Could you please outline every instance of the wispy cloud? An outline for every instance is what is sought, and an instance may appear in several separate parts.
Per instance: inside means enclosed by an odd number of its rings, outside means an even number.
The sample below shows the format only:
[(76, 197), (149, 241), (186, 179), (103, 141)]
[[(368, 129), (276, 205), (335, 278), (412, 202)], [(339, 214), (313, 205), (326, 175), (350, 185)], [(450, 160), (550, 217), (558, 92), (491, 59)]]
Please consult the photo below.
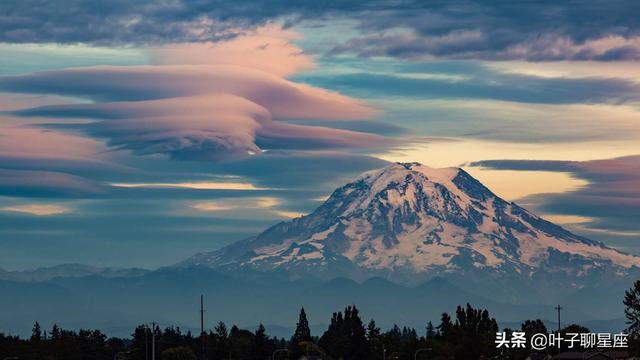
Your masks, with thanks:
[(199, 201), (190, 203), (189, 207), (202, 212), (211, 212), (215, 213), (224, 212), (242, 212), (246, 213), (249, 210), (258, 210), (277, 217), (294, 218), (303, 215), (303, 212), (284, 210), (282, 200), (274, 197), (259, 197), (257, 198), (229, 199), (222, 199), (214, 201)]
[(22, 213), (39, 216), (44, 216), (59, 215), (66, 214), (72, 212), (72, 209), (64, 206), (52, 204), (23, 204), (21, 205), (16, 205), (10, 206), (0, 207), (0, 211), (4, 211)]
[(170, 189), (172, 188), (185, 189), (208, 190), (266, 190), (266, 188), (260, 188), (248, 183), (217, 182), (182, 182), (178, 183), (111, 183), (110, 186), (129, 188), (166, 188)]

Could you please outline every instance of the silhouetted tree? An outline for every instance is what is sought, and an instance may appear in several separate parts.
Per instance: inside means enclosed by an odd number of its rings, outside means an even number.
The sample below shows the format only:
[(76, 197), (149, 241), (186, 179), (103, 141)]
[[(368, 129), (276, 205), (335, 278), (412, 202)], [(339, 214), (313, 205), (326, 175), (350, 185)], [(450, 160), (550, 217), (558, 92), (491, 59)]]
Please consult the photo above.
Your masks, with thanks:
[(265, 327), (261, 324), (260, 324), (254, 335), (253, 340), (251, 347), (251, 358), (256, 360), (261, 359), (265, 359), (269, 357), (275, 349), (273, 344), (269, 338), (266, 334)]
[(426, 339), (432, 339), (436, 337), (436, 332), (434, 327), (431, 321), (429, 321), (426, 326)]
[[(455, 321), (445, 312), (442, 317), (438, 333), (431, 322), (427, 324), (427, 336), (419, 338), (415, 328), (395, 326), (383, 333), (373, 319), (364, 327), (356, 306), (348, 306), (341, 312), (333, 313), (329, 327), (317, 344), (311, 335), (305, 311), (301, 311), (296, 330), (289, 343), (283, 339), (270, 338), (261, 324), (254, 333), (234, 326), (229, 330), (221, 321), (205, 337), (205, 354), (207, 359), (263, 360), (269, 358), (275, 349), (290, 347), (295, 343), (303, 350), (301, 355), (324, 356), (335, 359), (365, 359), (369, 360), (392, 359), (412, 359), (417, 349), (430, 347), (430, 352), (422, 352), (421, 359), (467, 359), (490, 358), (494, 356), (516, 360), (524, 359), (529, 351), (502, 349), (497, 353), (494, 342), (497, 324), (486, 310), (475, 309), (468, 305), (464, 307), (457, 307)], [(170, 326), (161, 330), (157, 325), (153, 330), (143, 325), (136, 327), (130, 340), (108, 338), (98, 330), (81, 329), (77, 332), (62, 329), (55, 325), (51, 328), (49, 337), (44, 337), (44, 331), (34, 324), (31, 336), (26, 340), (0, 334), (0, 359), (17, 356), (21, 359), (32, 360), (111, 360), (120, 352), (127, 353), (117, 359), (141, 360), (150, 357), (151, 333), (155, 334), (157, 357), (166, 360), (193, 360), (202, 347), (199, 339), (194, 339), (190, 332), (184, 333), (177, 327)], [(545, 332), (544, 324), (541, 320), (524, 321), (522, 327), (525, 332)], [(581, 333), (589, 330), (572, 325), (561, 331)], [(287, 358), (296, 359), (291, 352)]]
[(632, 337), (640, 337), (640, 280), (634, 282), (633, 286), (625, 292), (625, 296), (623, 302), (625, 309), (624, 311), (626, 319), (626, 322), (628, 326), (627, 331)]
[(495, 340), (495, 335), (498, 329), (497, 323), (495, 319), (490, 317), (487, 310), (475, 309), (468, 303), (466, 307), (458, 306), (456, 312), (456, 322), (450, 327), (448, 317), (443, 314), (443, 322), (444, 326), (441, 324), (443, 339), (451, 343), (455, 349), (456, 358), (465, 359), (475, 359), (483, 355), (488, 356), (492, 356), (496, 353)]
[(344, 311), (344, 315), (340, 312), (333, 314), (328, 330), (323, 335), (320, 339), (319, 344), (328, 354), (335, 358), (356, 359), (367, 359), (369, 349), (365, 329), (356, 306), (348, 306)]
[(441, 337), (445, 339), (446, 339), (451, 336), (451, 331), (453, 327), (453, 324), (451, 318), (448, 313), (443, 313), (441, 316), (441, 322), (439, 326), (438, 327), (438, 332)]
[(234, 325), (231, 329), (229, 333), (229, 342), (231, 346), (231, 350), (232, 358), (237, 359), (248, 359), (251, 355), (251, 345), (253, 341), (254, 334), (247, 330), (243, 330)]
[(210, 359), (226, 359), (230, 357), (231, 353), (231, 344), (229, 340), (229, 335), (226, 324), (221, 321), (214, 327), (214, 332), (209, 334), (210, 343), (209, 347), (213, 350), (210, 353)]
[(32, 330), (32, 334), (30, 338), (30, 341), (33, 343), (39, 343), (42, 338), (42, 331), (40, 325), (38, 321), (36, 321), (33, 326)]
[(51, 335), (50, 337), (52, 341), (56, 341), (60, 339), (60, 329), (57, 324), (54, 324), (52, 327), (50, 334)]
[(526, 333), (526, 338), (530, 338), (532, 334), (540, 333), (544, 334), (548, 333), (546, 326), (542, 320), (537, 319), (535, 320), (527, 320), (521, 324), (521, 331)]
[[(301, 308), (298, 321), (296, 327), (295, 331), (290, 341), (290, 349), (291, 357), (295, 359), (299, 358), (302, 355), (307, 353), (309, 344), (312, 340), (308, 320), (304, 308)], [(305, 346), (302, 346), (303, 341)]]
[(380, 333), (380, 328), (377, 327), (374, 319), (371, 319), (367, 326), (367, 339), (371, 340), (379, 338), (381, 331)]
[(149, 328), (145, 325), (140, 325), (135, 328), (132, 337), (132, 342), (131, 346), (132, 356), (134, 360), (143, 360), (147, 358), (151, 348), (151, 332)]

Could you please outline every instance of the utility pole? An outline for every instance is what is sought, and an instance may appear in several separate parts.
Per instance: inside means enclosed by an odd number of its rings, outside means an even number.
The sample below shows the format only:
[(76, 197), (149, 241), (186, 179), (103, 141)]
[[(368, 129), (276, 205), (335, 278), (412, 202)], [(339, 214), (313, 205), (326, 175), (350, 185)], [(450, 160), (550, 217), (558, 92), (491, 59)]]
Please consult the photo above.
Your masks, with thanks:
[(155, 360), (155, 330), (156, 326), (155, 322), (152, 322), (152, 327), (151, 331), (152, 339), (151, 360)]
[(148, 344), (148, 329), (149, 331), (148, 325), (145, 324), (145, 360), (148, 360), (148, 355), (149, 351)]
[(200, 312), (201, 332), (200, 336), (201, 340), (201, 356), (202, 360), (205, 360), (205, 340), (204, 319), (204, 311), (205, 313), (203, 302), (203, 295), (201, 295), (200, 300)]
[(554, 308), (557, 312), (558, 328), (558, 334), (560, 333), (561, 325), (561, 316), (560, 318), (561, 310), (563, 309), (559, 304)]

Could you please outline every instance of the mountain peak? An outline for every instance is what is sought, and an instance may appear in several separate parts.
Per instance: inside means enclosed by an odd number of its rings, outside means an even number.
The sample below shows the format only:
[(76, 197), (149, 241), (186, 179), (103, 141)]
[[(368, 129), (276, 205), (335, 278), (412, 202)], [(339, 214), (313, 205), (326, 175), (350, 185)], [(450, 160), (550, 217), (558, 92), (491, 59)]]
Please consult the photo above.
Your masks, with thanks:
[(351, 182), (335, 190), (327, 200), (311, 214), (273, 226), (257, 236), (236, 243), (212, 253), (197, 255), (182, 265), (198, 264), (231, 269), (245, 268), (262, 271), (278, 270), (288, 272), (294, 276), (309, 274), (331, 277), (339, 276), (401, 278), (422, 278), (454, 273), (516, 273), (529, 277), (541, 272), (582, 277), (594, 272), (621, 273), (640, 264), (640, 258), (621, 253), (598, 242), (581, 237), (545, 220), (514, 204), (503, 200), (461, 168), (432, 168), (416, 162), (392, 164), (381, 169), (366, 172)]
[(362, 176), (366, 176), (375, 174), (404, 173), (414, 172), (422, 174), (433, 181), (451, 181), (462, 169), (456, 167), (438, 168), (433, 168), (422, 164), (418, 162), (397, 162), (381, 169), (365, 172)]
[(401, 165), (402, 166), (406, 169), (408, 170), (412, 170), (413, 167), (418, 167), (423, 166), (421, 163), (417, 162), (396, 162), (397, 165)]

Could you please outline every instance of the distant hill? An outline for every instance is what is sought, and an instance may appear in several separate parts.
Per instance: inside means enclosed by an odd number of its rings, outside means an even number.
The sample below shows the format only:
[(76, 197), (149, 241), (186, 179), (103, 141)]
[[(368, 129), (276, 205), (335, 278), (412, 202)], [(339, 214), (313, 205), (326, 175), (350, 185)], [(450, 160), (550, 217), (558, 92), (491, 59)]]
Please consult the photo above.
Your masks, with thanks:
[(109, 267), (105, 268), (79, 264), (63, 264), (50, 267), (43, 267), (31, 270), (17, 271), (9, 271), (0, 269), (0, 280), (16, 281), (23, 282), (40, 282), (50, 280), (57, 277), (80, 277), (92, 275), (99, 275), (105, 277), (116, 277), (139, 276), (148, 272), (148, 270), (137, 268), (121, 268)]

